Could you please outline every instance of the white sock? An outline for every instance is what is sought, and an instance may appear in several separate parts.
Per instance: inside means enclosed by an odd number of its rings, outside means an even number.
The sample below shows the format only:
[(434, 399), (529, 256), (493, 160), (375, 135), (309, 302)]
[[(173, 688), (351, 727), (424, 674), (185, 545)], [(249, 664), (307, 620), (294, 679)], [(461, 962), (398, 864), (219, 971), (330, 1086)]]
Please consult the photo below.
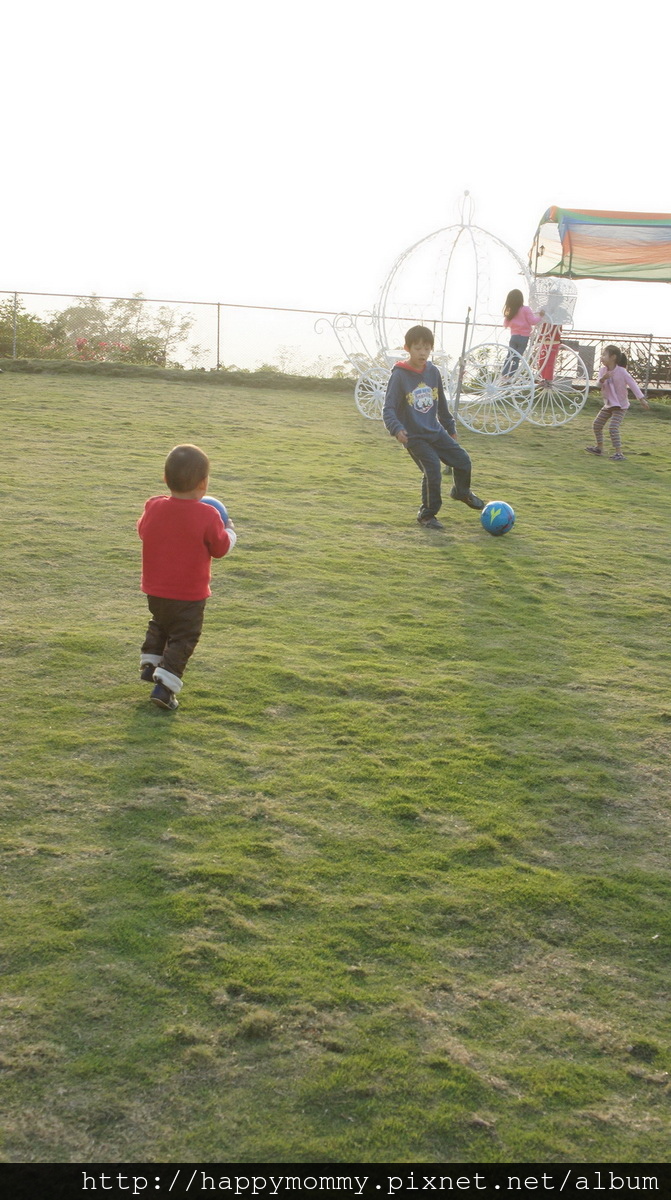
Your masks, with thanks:
[(162, 667), (157, 667), (154, 676), (154, 680), (160, 682), (172, 692), (177, 695), (181, 690), (183, 686), (183, 681), (177, 676), (168, 671)]

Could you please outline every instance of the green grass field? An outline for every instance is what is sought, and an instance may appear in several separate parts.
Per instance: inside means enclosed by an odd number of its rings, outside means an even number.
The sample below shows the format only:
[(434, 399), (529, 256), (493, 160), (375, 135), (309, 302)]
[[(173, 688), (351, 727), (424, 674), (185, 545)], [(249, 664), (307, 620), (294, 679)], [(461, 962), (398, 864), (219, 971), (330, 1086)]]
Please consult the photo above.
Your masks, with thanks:
[[(633, 409), (622, 427), (627, 461), (617, 465), (585, 454), (594, 407), (558, 431), (524, 425), (508, 437), (461, 436), (474, 460), (474, 490), (513, 503), (518, 523), (505, 539), (486, 536), (475, 513), (446, 499), (444, 536), (420, 530), (415, 522), (421, 475), (380, 424), (360, 418), (350, 396), (199, 387), (195, 384), (3, 374), (1, 855), (0, 1158), (7, 1162), (665, 1162), (670, 1147), (669, 912), (669, 615), (671, 423)], [(135, 523), (147, 496), (161, 492), (163, 456), (178, 441), (196, 441), (212, 456), (211, 492), (226, 501), (240, 536), (233, 555), (216, 566), (203, 637), (187, 671), (178, 714), (158, 711), (138, 678), (139, 648), (146, 624)]]

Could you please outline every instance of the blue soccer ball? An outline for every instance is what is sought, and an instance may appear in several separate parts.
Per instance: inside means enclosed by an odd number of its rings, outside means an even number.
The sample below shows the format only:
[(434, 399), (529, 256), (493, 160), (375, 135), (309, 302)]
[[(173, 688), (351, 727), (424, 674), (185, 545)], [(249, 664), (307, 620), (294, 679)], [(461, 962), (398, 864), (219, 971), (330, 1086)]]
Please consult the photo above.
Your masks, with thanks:
[(201, 502), (208, 504), (217, 510), (220, 514), (225, 524), (229, 519), (228, 513), (224, 504), (216, 498), (212, 496), (204, 496)]
[(515, 514), (513, 508), (508, 504), (502, 501), (489, 501), (481, 511), (481, 522), (485, 530), (494, 536), (501, 536), (511, 530), (515, 522)]

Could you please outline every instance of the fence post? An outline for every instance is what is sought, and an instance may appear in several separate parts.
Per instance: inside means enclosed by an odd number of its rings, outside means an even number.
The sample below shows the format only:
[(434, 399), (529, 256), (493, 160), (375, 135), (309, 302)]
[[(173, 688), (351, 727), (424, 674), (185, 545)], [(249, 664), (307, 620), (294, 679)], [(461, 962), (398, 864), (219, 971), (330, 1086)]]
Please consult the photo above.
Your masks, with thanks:
[(648, 356), (646, 378), (644, 388), (644, 395), (647, 399), (649, 385), (651, 374), (651, 364), (652, 348), (653, 336), (651, 333), (649, 336)]
[(18, 293), (14, 292), (14, 299), (13, 322), (12, 353), (12, 358), (16, 360), (17, 354), (17, 332), (18, 310)]
[(221, 304), (217, 302), (217, 338), (216, 361), (216, 370), (220, 370), (220, 324)]

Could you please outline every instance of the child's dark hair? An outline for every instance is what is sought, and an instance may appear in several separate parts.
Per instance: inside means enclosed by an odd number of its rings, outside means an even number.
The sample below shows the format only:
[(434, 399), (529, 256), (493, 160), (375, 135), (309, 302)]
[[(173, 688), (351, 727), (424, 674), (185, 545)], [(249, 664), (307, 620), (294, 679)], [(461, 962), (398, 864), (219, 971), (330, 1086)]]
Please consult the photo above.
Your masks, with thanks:
[(166, 483), (171, 492), (183, 493), (192, 491), (205, 479), (209, 476), (209, 460), (207, 455), (194, 444), (183, 444), (173, 448), (166, 458), (164, 471)]
[(414, 344), (422, 342), (428, 342), (433, 348), (434, 344), (434, 333), (428, 328), (421, 325), (416, 325), (407, 331), (405, 338), (405, 347), (409, 349)]
[(517, 314), (524, 303), (523, 293), (518, 289), (513, 289), (508, 293), (503, 310), (504, 317), (508, 320), (513, 319)]
[(620, 348), (614, 345), (609, 345), (604, 348), (604, 353), (611, 355), (615, 355), (616, 359), (616, 365), (623, 367), (627, 367), (627, 356)]

